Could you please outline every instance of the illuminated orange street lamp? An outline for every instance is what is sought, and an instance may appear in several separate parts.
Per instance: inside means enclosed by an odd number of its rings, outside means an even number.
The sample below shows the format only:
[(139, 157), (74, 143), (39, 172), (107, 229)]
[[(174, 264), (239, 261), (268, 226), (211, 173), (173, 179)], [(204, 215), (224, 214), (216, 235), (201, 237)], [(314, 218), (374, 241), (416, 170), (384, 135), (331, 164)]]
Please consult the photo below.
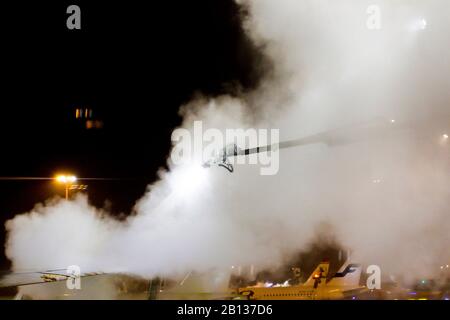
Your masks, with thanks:
[(59, 175), (55, 177), (55, 181), (58, 183), (64, 184), (65, 186), (65, 199), (68, 200), (69, 198), (69, 190), (71, 190), (72, 185), (77, 181), (77, 177), (73, 175)]
[(85, 180), (108, 181), (106, 180), (119, 180), (116, 178), (91, 178), (93, 177), (85, 178), (78, 178), (73, 175), (60, 174), (53, 177), (25, 177), (15, 176), (8, 177), (0, 176), (0, 181), (31, 181), (50, 180), (56, 183), (65, 185), (65, 199), (67, 200), (69, 199), (70, 191), (85, 191), (89, 188), (87, 184), (78, 184), (77, 182), (80, 180), (84, 181)]

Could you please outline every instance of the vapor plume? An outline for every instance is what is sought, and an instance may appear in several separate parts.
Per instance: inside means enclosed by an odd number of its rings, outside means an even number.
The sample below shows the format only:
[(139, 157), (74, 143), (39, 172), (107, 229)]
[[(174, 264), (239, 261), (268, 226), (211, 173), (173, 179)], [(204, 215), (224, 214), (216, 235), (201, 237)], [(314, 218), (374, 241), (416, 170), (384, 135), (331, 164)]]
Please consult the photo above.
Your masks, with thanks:
[[(450, 61), (447, 57), (450, 46), (445, 30), (449, 30), (448, 3), (444, 0), (418, 1), (390, 1), (332, 0), (289, 1), (238, 1), (248, 12), (244, 25), (251, 39), (262, 48), (273, 64), (272, 71), (255, 90), (238, 97), (197, 98), (181, 108), (184, 119), (183, 127), (192, 130), (193, 120), (201, 120), (205, 126), (222, 130), (229, 128), (279, 128), (281, 141), (325, 133), (343, 132), (338, 143), (318, 143), (280, 151), (280, 171), (274, 176), (260, 176), (258, 165), (237, 165), (233, 175), (220, 168), (207, 169), (172, 165), (136, 204), (133, 214), (123, 222), (117, 222), (105, 212), (89, 205), (86, 198), (81, 196), (72, 201), (52, 200), (7, 222), (8, 239), (5, 250), (15, 269), (62, 267), (75, 264), (87, 270), (132, 273), (147, 277), (181, 274), (193, 270), (200, 272), (235, 265), (255, 265), (260, 268), (276, 266), (288, 255), (305, 247), (314, 237), (328, 239), (329, 234), (316, 234), (316, 227), (325, 222), (341, 245), (350, 250), (356, 262), (379, 265), (386, 274), (433, 275), (442, 263), (448, 263), (450, 239), (450, 174), (449, 141), (442, 136), (450, 130)], [(380, 5), (381, 30), (367, 29), (367, 7), (374, 3)], [(375, 125), (369, 140), (362, 131), (351, 129), (367, 123)], [(425, 30), (413, 26), (421, 19), (428, 21)]]

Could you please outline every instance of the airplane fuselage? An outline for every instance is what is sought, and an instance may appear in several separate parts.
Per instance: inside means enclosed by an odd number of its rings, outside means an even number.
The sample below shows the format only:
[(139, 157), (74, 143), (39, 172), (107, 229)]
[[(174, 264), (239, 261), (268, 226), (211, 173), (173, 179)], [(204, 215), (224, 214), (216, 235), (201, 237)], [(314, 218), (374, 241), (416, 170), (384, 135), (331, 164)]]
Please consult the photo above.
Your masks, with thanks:
[(312, 286), (300, 286), (278, 287), (272, 287), (268, 288), (264, 287), (248, 287), (239, 289), (239, 293), (246, 296), (251, 300), (336, 300), (345, 299), (351, 297), (352, 293), (357, 293), (363, 289), (363, 287), (356, 287), (328, 286), (324, 285), (316, 288)]

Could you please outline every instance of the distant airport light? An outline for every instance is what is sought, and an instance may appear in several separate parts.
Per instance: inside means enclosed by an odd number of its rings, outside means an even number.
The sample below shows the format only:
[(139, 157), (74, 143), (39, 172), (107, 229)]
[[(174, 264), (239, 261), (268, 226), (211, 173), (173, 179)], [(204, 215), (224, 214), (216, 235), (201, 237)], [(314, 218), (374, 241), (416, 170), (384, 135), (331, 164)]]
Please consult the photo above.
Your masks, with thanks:
[(422, 28), (422, 30), (426, 29), (427, 25), (427, 21), (425, 19), (421, 19), (419, 26), (421, 30)]
[(391, 122), (392, 124), (395, 123), (396, 120), (395, 119), (391, 119)]
[(415, 20), (410, 24), (410, 29), (415, 31), (424, 30), (427, 28), (428, 24), (427, 20), (424, 18), (419, 18)]
[(443, 139), (447, 140), (449, 137), (449, 135), (448, 134), (444, 134), (442, 135)]
[(55, 180), (60, 183), (65, 183), (65, 184), (69, 183), (73, 183), (77, 181), (77, 180), (76, 176), (70, 175), (60, 175), (56, 176)]

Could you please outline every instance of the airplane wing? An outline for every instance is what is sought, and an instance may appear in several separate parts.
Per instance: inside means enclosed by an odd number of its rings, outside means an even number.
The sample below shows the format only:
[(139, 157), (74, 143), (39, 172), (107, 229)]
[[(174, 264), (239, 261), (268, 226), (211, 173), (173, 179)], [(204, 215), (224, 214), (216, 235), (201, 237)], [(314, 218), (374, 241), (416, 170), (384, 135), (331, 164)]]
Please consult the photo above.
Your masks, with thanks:
[(65, 281), (72, 278), (81, 277), (85, 277), (99, 275), (106, 273), (100, 272), (93, 272), (81, 273), (78, 275), (71, 274), (65, 269), (54, 269), (56, 270), (36, 271), (27, 272), (7, 273), (3, 274), (0, 278), (0, 288), (14, 287), (28, 285), (59, 281)]

